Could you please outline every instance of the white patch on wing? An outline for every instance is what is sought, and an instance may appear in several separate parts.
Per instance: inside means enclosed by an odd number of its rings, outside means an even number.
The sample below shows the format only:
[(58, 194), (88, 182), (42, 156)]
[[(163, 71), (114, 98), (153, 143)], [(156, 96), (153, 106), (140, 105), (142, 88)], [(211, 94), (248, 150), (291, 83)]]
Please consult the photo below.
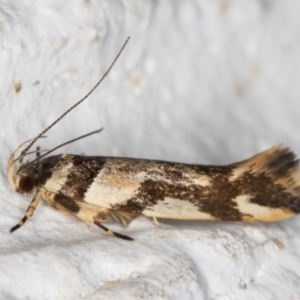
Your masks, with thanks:
[(207, 176), (203, 175), (199, 176), (199, 175), (196, 177), (191, 178), (191, 183), (197, 185), (201, 185), (199, 186), (205, 187), (210, 186), (211, 182), (211, 178)]
[(241, 195), (232, 200), (237, 203), (237, 207), (242, 214), (247, 214), (252, 216), (244, 216), (243, 219), (245, 221), (252, 221), (256, 220), (261, 221), (273, 221), (280, 220), (291, 217), (295, 215), (295, 213), (291, 212), (291, 211), (279, 208), (274, 208), (258, 205), (260, 204), (251, 203), (249, 202), (252, 196), (250, 195)]
[(142, 214), (149, 217), (164, 218), (168, 218), (182, 220), (215, 220), (216, 218), (209, 214), (204, 212), (199, 211), (198, 207), (194, 205), (189, 201), (170, 198), (165, 198), (165, 200), (159, 200), (157, 204), (149, 207), (144, 210)]
[(261, 216), (270, 215), (273, 210), (273, 209), (268, 207), (262, 206), (258, 204), (252, 203), (249, 202), (252, 196), (247, 194), (248, 195), (240, 195), (233, 199), (237, 204), (237, 207), (239, 211), (243, 214), (249, 214), (255, 217), (256, 218), (260, 218)]
[(46, 182), (44, 186), (47, 191), (55, 193), (58, 193), (61, 189), (67, 180), (67, 177), (69, 173), (69, 171), (72, 167), (73, 165), (70, 161), (70, 163), (63, 167), (63, 168), (56, 172), (53, 172), (51, 176)]
[(127, 176), (123, 173), (115, 173), (111, 174), (107, 172), (106, 168), (103, 168), (99, 173), (90, 186), (84, 196), (84, 201), (90, 203), (103, 207), (107, 208), (111, 208), (112, 205), (120, 204), (124, 204), (128, 199), (132, 198), (140, 186), (139, 182)]

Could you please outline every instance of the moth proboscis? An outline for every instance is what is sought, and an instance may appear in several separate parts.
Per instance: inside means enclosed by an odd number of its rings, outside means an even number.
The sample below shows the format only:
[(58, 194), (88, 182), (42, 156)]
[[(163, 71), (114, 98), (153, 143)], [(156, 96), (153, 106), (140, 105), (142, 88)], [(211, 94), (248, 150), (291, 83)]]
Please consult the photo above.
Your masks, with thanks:
[[(116, 221), (125, 225), (135, 216), (140, 215), (153, 218), (157, 224), (157, 218), (185, 220), (256, 221), (274, 221), (292, 217), (300, 212), (300, 185), (299, 162), (292, 151), (281, 145), (275, 146), (244, 161), (223, 166), (186, 164), (162, 161), (130, 158), (83, 156), (68, 154), (62, 154), (44, 157), (58, 148), (66, 144), (99, 132), (101, 129), (70, 141), (40, 155), (40, 150), (37, 150), (37, 158), (31, 162), (23, 163), (24, 158), (33, 144), (68, 113), (85, 100), (100, 84), (110, 71), (126, 45), (128, 38), (111, 65), (91, 91), (69, 109), (36, 137), (21, 144), (10, 156), (7, 166), (7, 175), (10, 186), (15, 191), (25, 194), (34, 192), (35, 194), (24, 216), (18, 224), (11, 229), (11, 233), (21, 227), (34, 212), (41, 198), (54, 209), (72, 214), (87, 223), (93, 223), (111, 235), (128, 240), (134, 239), (110, 230), (102, 224), (110, 214)], [(16, 153), (24, 147), (19, 156), (15, 158)]]

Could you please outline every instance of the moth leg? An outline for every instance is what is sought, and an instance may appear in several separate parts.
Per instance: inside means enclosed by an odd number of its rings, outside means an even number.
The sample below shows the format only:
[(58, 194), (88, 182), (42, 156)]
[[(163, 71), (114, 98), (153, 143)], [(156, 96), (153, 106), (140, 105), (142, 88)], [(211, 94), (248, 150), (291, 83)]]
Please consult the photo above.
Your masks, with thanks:
[(108, 212), (108, 210), (92, 204), (87, 203), (80, 201), (72, 200), (77, 203), (80, 208), (76, 214), (78, 218), (79, 218), (87, 223), (92, 222), (97, 226), (105, 231), (110, 235), (127, 240), (133, 240), (132, 238), (113, 231), (102, 225), (101, 222), (107, 221), (106, 220), (106, 216)]
[(152, 217), (154, 222), (157, 227), (159, 227), (159, 223), (156, 217)]
[[(122, 222), (121, 221), (121, 220), (117, 218), (117, 216), (113, 213), (111, 212), (110, 214), (114, 220), (118, 223)], [(125, 224), (123, 223), (123, 225), (127, 225)]]
[(123, 212), (116, 212), (124, 225), (127, 225), (128, 221), (131, 221), (133, 218), (133, 216), (127, 213)]
[(38, 191), (32, 200), (28, 207), (24, 217), (20, 220), (18, 224), (11, 228), (10, 231), (11, 233), (18, 229), (19, 228), (25, 223), (28, 218), (32, 216), (38, 204), (40, 199), (41, 199), (41, 193)]
[(125, 226), (127, 225), (128, 221), (129, 221), (133, 218), (132, 217), (130, 214), (123, 212), (113, 211), (109, 211), (110, 214), (116, 222), (121, 223)]
[(119, 214), (121, 215), (118, 215), (119, 218), (123, 225), (126, 226), (127, 225), (127, 221), (125, 217), (122, 216), (124, 215)]
[(96, 220), (94, 222), (95, 226), (96, 225), (100, 228), (107, 232), (107, 234), (126, 240), (133, 241), (134, 239), (125, 235), (120, 234), (109, 229)]
[(48, 192), (43, 194), (43, 197), (46, 202), (53, 207), (59, 210), (66, 211), (76, 216), (83, 221), (88, 224), (93, 223), (99, 227), (104, 230), (109, 234), (127, 240), (134, 240), (131, 238), (126, 236), (112, 231), (107, 228), (100, 223), (106, 221), (106, 217), (108, 210), (92, 204), (83, 202), (83, 201), (67, 197), (63, 195)]

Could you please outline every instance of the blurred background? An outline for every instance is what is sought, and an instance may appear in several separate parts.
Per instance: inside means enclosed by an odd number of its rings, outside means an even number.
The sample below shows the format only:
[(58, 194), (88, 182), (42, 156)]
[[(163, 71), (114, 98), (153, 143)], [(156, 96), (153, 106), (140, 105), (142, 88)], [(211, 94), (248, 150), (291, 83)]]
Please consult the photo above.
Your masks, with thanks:
[[(66, 147), (64, 151), (84, 154), (129, 156), (196, 163), (223, 164), (246, 158), (281, 141), (293, 148), (295, 152), (300, 153), (298, 135), (300, 108), (300, 66), (300, 19), (298, 15), (300, 4), (297, 0), (280, 1), (250, 0), (177, 1), (100, 1), (59, 1), (29, 5), (21, 1), (3, 5), (2, 47), (0, 63), (6, 75), (1, 77), (2, 111), (5, 116), (0, 116), (0, 126), (6, 130), (1, 134), (2, 142), (10, 145), (10, 150), (24, 140), (35, 135), (89, 90), (104, 72), (127, 37), (131, 36), (130, 42), (111, 73), (99, 89), (83, 104), (51, 132), (48, 139), (40, 142), (46, 149), (73, 137), (102, 126), (105, 130), (100, 135)], [(15, 87), (21, 85), (20, 92), (15, 92)]]

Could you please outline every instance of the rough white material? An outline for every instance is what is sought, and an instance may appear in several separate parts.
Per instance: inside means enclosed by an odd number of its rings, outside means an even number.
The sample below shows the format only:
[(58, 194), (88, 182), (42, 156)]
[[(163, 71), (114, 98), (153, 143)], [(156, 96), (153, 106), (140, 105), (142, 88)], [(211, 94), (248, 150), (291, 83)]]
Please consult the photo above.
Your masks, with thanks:
[(298, 0), (275, 1), (269, 0), (121, 1), (61, 1), (6, 1), (0, 0), (1, 35), (0, 76), (0, 133), (1, 149), (0, 176), (0, 299), (212, 299), (216, 300), (251, 299), (300, 299), (300, 218), (269, 224), (245, 224), (213, 222), (163, 222), (158, 229), (149, 219), (137, 218), (126, 229), (112, 222), (107, 225), (112, 229), (131, 236), (135, 241), (129, 242), (110, 237), (94, 226), (89, 227), (72, 217), (58, 213), (42, 203), (24, 227), (12, 234), (7, 231), (22, 217), (31, 198), (14, 193), (9, 188), (6, 177), (6, 162), (12, 150), (25, 140), (34, 136), (89, 90), (108, 66), (127, 36), (131, 35), (131, 41), (110, 75), (90, 99), (53, 128), (39, 144), (47, 149), (102, 126), (106, 129), (99, 135), (67, 146), (61, 151), (82, 154), (127, 156), (212, 164), (227, 163), (246, 158), (279, 142), (283, 142), (290, 146), (300, 155), (300, 84), (300, 4)]

